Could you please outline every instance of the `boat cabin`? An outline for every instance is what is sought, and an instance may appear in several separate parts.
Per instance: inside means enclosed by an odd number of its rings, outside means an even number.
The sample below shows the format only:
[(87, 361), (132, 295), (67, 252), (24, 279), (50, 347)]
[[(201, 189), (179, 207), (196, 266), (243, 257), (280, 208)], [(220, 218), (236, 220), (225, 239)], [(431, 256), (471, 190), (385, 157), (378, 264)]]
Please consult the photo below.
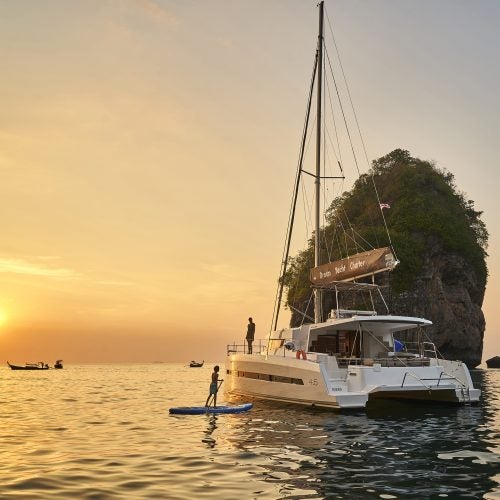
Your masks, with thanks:
[(285, 351), (305, 351), (309, 356), (313, 353), (333, 356), (337, 358), (339, 365), (348, 362), (348, 364), (370, 364), (377, 360), (392, 358), (420, 358), (430, 355), (421, 334), (421, 327), (431, 325), (430, 321), (419, 318), (404, 317), (387, 315), (379, 316), (372, 311), (364, 311), (338, 310), (331, 314), (326, 322), (314, 324), (306, 324), (299, 327), (281, 330), (273, 335), (269, 345), (269, 354), (277, 354), (282, 348), (285, 356)]

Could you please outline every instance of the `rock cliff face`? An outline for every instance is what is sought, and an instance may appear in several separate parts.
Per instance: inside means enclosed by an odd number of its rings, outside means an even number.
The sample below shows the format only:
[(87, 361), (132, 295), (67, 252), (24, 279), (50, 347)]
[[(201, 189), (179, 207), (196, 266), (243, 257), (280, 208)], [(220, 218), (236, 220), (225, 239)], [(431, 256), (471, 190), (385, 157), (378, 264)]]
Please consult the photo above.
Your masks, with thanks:
[(481, 362), (485, 324), (485, 319), (481, 308), (485, 291), (485, 282), (477, 276), (475, 271), (462, 256), (447, 253), (436, 243), (430, 250), (424, 260), (423, 271), (410, 291), (397, 295), (391, 295), (390, 306), (393, 314), (403, 314), (426, 318), (433, 322), (433, 326), (429, 329), (430, 337), (443, 357), (463, 361), (470, 367), (477, 367)]
[(490, 368), (500, 368), (500, 356), (496, 356), (487, 360), (486, 361), (487, 367)]

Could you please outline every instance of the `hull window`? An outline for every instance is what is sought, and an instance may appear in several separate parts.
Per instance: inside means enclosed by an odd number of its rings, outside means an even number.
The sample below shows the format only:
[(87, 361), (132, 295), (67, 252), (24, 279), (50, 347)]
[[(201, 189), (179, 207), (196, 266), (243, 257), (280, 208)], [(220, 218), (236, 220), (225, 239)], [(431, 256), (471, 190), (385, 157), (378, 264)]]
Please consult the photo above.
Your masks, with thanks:
[(282, 376), (259, 373), (255, 372), (243, 371), (235, 371), (227, 370), (227, 375), (260, 380), (271, 382), (284, 383), (301, 385), (305, 385), (302, 379)]

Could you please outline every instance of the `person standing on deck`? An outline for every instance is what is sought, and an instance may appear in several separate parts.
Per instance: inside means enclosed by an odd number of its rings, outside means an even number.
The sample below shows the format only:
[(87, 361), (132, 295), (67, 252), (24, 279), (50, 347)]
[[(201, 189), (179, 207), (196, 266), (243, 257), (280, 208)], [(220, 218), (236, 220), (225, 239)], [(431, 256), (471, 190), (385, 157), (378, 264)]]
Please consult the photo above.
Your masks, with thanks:
[(251, 317), (249, 319), (249, 323), (247, 327), (247, 331), (246, 338), (248, 345), (248, 353), (252, 355), (252, 344), (254, 340), (255, 330), (255, 323), (253, 323), (253, 321)]

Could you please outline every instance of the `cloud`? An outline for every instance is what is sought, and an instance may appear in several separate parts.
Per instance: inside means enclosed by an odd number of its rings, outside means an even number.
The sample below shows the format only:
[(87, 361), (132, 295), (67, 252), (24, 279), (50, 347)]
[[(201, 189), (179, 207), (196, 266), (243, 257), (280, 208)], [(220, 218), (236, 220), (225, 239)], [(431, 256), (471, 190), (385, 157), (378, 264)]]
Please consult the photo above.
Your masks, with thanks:
[(20, 275), (26, 275), (52, 279), (65, 280), (77, 279), (86, 282), (107, 287), (128, 287), (137, 285), (133, 281), (109, 279), (93, 279), (73, 269), (57, 265), (61, 258), (57, 256), (44, 255), (42, 256), (34, 256), (18, 258), (10, 257), (0, 257), (0, 273), (8, 273)]
[(81, 277), (81, 274), (71, 269), (50, 264), (51, 262), (55, 262), (58, 258), (53, 256), (41, 256), (28, 259), (22, 258), (0, 258), (0, 273), (7, 273), (27, 275), (61, 279), (76, 279)]
[(142, 10), (144, 12), (152, 17), (152, 18), (166, 20), (167, 22), (177, 24), (178, 20), (172, 13), (152, 0), (135, 0), (136, 5), (138, 5)]

